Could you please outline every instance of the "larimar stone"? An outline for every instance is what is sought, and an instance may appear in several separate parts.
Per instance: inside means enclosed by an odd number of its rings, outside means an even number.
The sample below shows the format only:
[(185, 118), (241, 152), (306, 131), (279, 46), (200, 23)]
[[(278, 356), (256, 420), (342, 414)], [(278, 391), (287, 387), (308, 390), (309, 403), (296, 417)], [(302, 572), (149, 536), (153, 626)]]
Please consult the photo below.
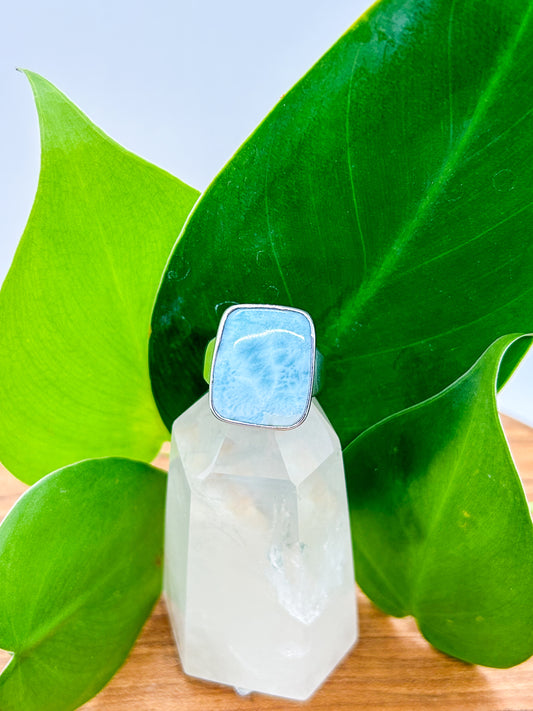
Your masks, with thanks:
[(314, 327), (309, 315), (300, 310), (286, 307), (250, 305), (231, 307), (225, 314), (217, 336), (211, 376), (210, 396), (212, 409), (216, 416), (227, 421), (264, 426), (289, 428), (299, 425), (306, 417), (312, 396), (315, 359), (315, 346)]
[(317, 402), (313, 399), (307, 419), (296, 429), (283, 430), (251, 427), (220, 421), (211, 413), (207, 394), (176, 420), (173, 427), (167, 498), (164, 585), (166, 600), (184, 671), (189, 675), (249, 690), (300, 700), (308, 698), (352, 647), (357, 637), (356, 604), (349, 519), (340, 442)]

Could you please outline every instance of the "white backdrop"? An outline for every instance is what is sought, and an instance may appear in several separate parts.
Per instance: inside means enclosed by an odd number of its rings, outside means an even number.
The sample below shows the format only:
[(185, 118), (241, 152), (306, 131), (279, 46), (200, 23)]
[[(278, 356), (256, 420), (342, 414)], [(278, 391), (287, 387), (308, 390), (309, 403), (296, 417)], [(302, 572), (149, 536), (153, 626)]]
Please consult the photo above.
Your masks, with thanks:
[[(0, 282), (4, 277), (30, 210), (38, 179), (39, 159), (38, 127), (29, 84), (15, 69), (16, 65), (42, 73), (79, 105), (99, 126), (121, 144), (202, 191), (219, 170), (279, 99), (358, 17), (369, 4), (368, 0), (335, 0), (334, 4), (317, 0), (271, 0), (267, 3), (234, 0), (185, 3), (168, 0), (94, 0), (87, 2), (68, 0), (20, 0), (16, 3), (4, 3), (0, 17), (0, 209), (1, 213)], [(501, 397), (500, 408), (533, 424), (533, 356), (518, 371)]]

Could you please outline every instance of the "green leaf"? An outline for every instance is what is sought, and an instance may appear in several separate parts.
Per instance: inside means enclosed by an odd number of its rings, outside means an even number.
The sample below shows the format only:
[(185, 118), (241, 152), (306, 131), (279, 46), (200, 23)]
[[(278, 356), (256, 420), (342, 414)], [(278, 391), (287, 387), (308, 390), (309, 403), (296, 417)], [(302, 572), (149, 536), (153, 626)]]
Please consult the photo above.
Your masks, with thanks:
[(496, 408), (495, 382), (501, 357), (516, 337), (499, 338), (466, 374), (437, 396), (395, 415), (365, 432), (345, 450), (356, 573), (359, 584), (369, 597), (385, 611), (396, 616), (414, 615), (423, 635), (439, 649), (469, 662), (503, 668), (522, 662), (533, 654), (533, 528), (529, 508), (500, 424)]
[(382, 418), (435, 394), (459, 377), (498, 336), (533, 329), (533, 160), (533, 5), (527, 0), (465, 0), (383, 0), (372, 8), (283, 99), (214, 181), (193, 212), (169, 264), (154, 309), (150, 358), (151, 378), (158, 407), (167, 426), (206, 389), (202, 379), (202, 351), (213, 336), (224, 305), (233, 302), (262, 302), (292, 305), (307, 310), (315, 320), (318, 347), (325, 357), (325, 384), (319, 399), (344, 443)]
[(100, 690), (122, 664), (160, 592), (166, 476), (163, 472), (140, 462), (111, 458), (81, 462), (50, 474), (23, 495), (0, 527), (0, 646), (15, 655), (0, 677), (0, 708), (4, 711), (66, 711), (77, 708)]
[(108, 455), (127, 456), (144, 460), (152, 459), (166, 434), (152, 399), (147, 363), (151, 309), (166, 260), (198, 193), (178, 180), (123, 149), (87, 119), (75, 105), (43, 78), (27, 71), (35, 96), (41, 127), (42, 160), (38, 191), (29, 221), (11, 269), (0, 294), (0, 459), (13, 474), (30, 484), (50, 470), (86, 458)]

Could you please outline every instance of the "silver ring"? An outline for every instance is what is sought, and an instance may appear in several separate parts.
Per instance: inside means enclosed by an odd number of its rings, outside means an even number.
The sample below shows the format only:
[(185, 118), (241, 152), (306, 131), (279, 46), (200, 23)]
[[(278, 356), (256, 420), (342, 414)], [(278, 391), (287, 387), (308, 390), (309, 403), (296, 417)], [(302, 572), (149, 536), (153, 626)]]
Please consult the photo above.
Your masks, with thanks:
[(323, 358), (316, 348), (314, 323), (308, 313), (291, 307), (257, 304), (239, 304), (230, 307), (224, 312), (215, 338), (208, 345), (205, 356), (204, 377), (209, 384), (209, 401), (212, 412), (220, 420), (231, 423), (279, 429), (292, 429), (302, 424), (308, 415), (312, 398), (320, 390)]

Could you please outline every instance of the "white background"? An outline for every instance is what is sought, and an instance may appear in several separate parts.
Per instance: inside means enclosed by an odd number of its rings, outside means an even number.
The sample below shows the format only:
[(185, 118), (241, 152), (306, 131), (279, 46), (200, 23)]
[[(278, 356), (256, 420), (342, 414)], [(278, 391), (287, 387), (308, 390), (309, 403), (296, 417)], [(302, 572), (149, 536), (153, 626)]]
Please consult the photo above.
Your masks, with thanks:
[[(19, 0), (9, 5), (4, 1), (0, 19), (0, 282), (5, 276), (31, 207), (37, 183), (39, 166), (39, 145), (37, 121), (28, 81), (14, 69), (19, 66), (41, 73), (62, 90), (109, 135), (129, 149), (170, 172), (202, 191), (234, 152), (279, 99), (367, 8), (367, 0), (336, 0), (330, 4), (320, 0), (271, 0), (267, 3), (233, 0), (187, 3), (158, 0), (92, 0), (86, 3), (75, 0)], [(501, 396), (500, 408), (533, 424), (533, 357), (529, 358)]]

